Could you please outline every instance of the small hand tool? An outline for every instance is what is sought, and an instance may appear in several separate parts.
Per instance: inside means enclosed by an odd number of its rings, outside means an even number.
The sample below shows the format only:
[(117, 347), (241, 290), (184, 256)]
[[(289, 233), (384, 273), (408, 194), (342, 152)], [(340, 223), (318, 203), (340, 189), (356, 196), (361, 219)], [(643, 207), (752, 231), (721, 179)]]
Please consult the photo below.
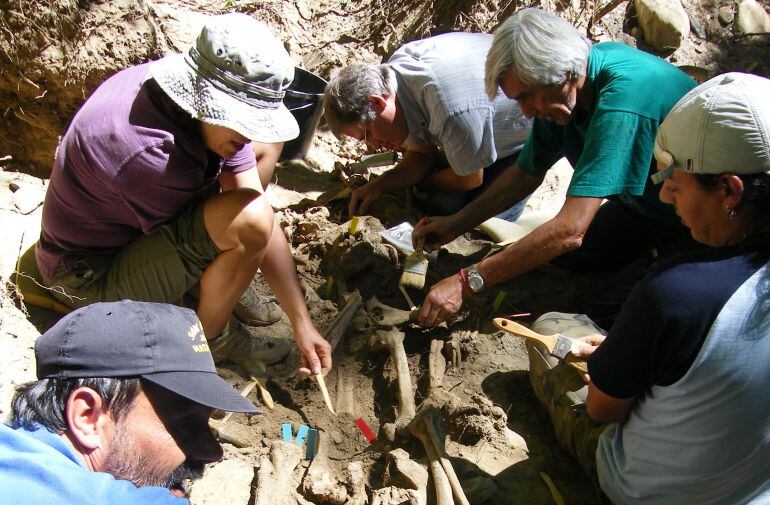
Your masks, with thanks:
[(495, 318), (493, 321), (494, 325), (499, 329), (520, 337), (534, 340), (543, 344), (551, 355), (563, 360), (568, 364), (580, 372), (584, 373), (588, 372), (585, 358), (577, 357), (570, 353), (573, 344), (584, 345), (584, 343), (561, 334), (542, 335), (516, 322), (503, 318)]

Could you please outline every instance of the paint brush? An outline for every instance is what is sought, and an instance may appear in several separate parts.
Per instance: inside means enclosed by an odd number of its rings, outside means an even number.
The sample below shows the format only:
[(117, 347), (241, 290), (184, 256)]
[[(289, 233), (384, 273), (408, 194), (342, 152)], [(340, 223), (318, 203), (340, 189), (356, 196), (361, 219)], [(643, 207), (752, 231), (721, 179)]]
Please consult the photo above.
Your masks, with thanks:
[(543, 344), (551, 355), (562, 360), (580, 372), (584, 373), (588, 373), (585, 358), (575, 356), (570, 352), (574, 343), (579, 346), (586, 344), (566, 336), (559, 333), (551, 335), (542, 335), (516, 322), (503, 318), (494, 318), (493, 323), (497, 328), (522, 338), (533, 340)]
[(417, 289), (421, 289), (425, 286), (425, 281), (428, 265), (428, 261), (424, 254), (423, 248), (424, 246), (424, 238), (420, 238), (418, 242), (417, 247), (414, 252), (407, 256), (404, 263), (404, 269), (399, 282), (400, 286)]

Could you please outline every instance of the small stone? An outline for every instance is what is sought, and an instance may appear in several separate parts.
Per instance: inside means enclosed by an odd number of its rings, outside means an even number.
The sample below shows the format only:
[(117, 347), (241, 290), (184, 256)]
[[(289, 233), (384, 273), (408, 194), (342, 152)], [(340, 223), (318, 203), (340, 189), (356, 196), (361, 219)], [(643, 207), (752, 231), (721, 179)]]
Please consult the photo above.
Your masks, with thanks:
[(45, 197), (45, 193), (42, 187), (37, 187), (29, 185), (21, 185), (13, 192), (12, 199), (16, 208), (18, 209), (20, 213), (25, 215), (29, 214), (42, 205)]
[(715, 18), (708, 19), (706, 30), (708, 39), (712, 39), (717, 40), (724, 38), (727, 34), (719, 21)]
[(749, 34), (770, 33), (770, 16), (764, 8), (755, 0), (743, 0), (739, 5), (738, 9), (737, 30), (739, 34)]
[(342, 436), (340, 432), (335, 430), (331, 431), (330, 436), (330, 437), (332, 441), (333, 441), (335, 445), (339, 445), (343, 441)]
[(295, 5), (301, 17), (307, 21), (311, 20), (312, 16), (312, 11), (305, 1), (301, 0), (295, 0)]
[(732, 5), (724, 5), (719, 7), (718, 12), (718, 17), (719, 21), (722, 26), (726, 26), (732, 23), (734, 19), (734, 13)]
[(689, 17), (691, 30), (698, 38), (702, 39), (706, 39), (706, 29), (704, 21), (696, 15), (691, 14)]

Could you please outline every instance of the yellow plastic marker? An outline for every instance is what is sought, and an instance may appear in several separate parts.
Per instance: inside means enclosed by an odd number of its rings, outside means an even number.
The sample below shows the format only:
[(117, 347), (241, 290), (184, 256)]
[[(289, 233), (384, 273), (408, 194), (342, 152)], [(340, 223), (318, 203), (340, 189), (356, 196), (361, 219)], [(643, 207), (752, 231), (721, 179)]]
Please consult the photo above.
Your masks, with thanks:
[(492, 304), (493, 311), (497, 311), (500, 307), (502, 303), (506, 296), (506, 292), (501, 290), (498, 293)]
[(330, 299), (331, 297), (332, 289), (334, 284), (334, 280), (332, 276), (329, 276), (327, 280), (326, 289), (326, 299)]
[(358, 229), (358, 224), (359, 220), (357, 216), (353, 216), (350, 221), (348, 232), (350, 235), (354, 235), (357, 233)]

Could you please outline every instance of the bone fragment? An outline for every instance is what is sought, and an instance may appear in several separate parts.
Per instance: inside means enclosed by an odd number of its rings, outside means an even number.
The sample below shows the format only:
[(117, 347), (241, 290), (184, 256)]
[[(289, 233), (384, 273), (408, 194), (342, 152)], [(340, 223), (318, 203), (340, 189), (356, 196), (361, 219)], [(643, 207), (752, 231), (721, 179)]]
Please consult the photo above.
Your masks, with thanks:
[(333, 477), (329, 468), (327, 455), (328, 451), (328, 440), (326, 434), (319, 431), (318, 436), (318, 450), (303, 480), (302, 485), (303, 492), (311, 497), (314, 503), (328, 503), (334, 505), (342, 505), (348, 500), (348, 493), (344, 486), (339, 484)]
[(353, 390), (355, 386), (350, 376), (343, 366), (337, 365), (334, 369), (336, 373), (335, 409), (338, 414), (345, 413), (353, 414), (354, 403)]
[(436, 389), (442, 385), (443, 380), (446, 370), (446, 361), (442, 353), (444, 346), (444, 342), (440, 340), (432, 340), (428, 362), (429, 373), (428, 380), (428, 396), (431, 396)]
[[(372, 499), (372, 505), (420, 505), (415, 491), (410, 489), (404, 489), (392, 486), (384, 488), (375, 490), (374, 489)], [(452, 505), (450, 501), (448, 505)]]
[(367, 304), (367, 311), (374, 326), (382, 328), (388, 328), (405, 324), (413, 321), (416, 317), (416, 311), (404, 310), (399, 309), (381, 303), (376, 297), (372, 297)]
[(370, 348), (375, 351), (385, 349), (389, 350), (396, 368), (398, 392), (398, 414), (395, 424), (399, 427), (407, 425), (414, 416), (416, 411), (413, 390), (408, 365), (407, 357), (404, 349), (403, 342), (405, 335), (393, 327), (389, 330), (379, 330), (371, 335), (369, 341)]
[(408, 453), (404, 449), (398, 448), (389, 452), (387, 456), (387, 464), (385, 472), (384, 484), (416, 491), (418, 500), (418, 504), (423, 505), (427, 504), (427, 494), (428, 472), (424, 467), (415, 461), (411, 460)]
[(454, 505), (452, 494), (452, 488), (445, 470), (442, 465), (439, 456), (428, 432), (425, 411), (421, 411), (420, 415), (412, 420), (409, 426), (410, 432), (422, 442), (428, 458), (430, 471), (433, 478), (436, 495), (436, 505)]
[(297, 502), (294, 497), (295, 487), (292, 474), (302, 459), (302, 448), (294, 443), (279, 441), (272, 441), (269, 456), (263, 456), (260, 460), (260, 464), (257, 474), (257, 484), (255, 505), (293, 505)]
[(355, 290), (347, 299), (345, 304), (325, 332), (325, 337), (331, 346), (332, 354), (340, 342), (354, 315), (363, 302), (359, 292)]
[(368, 502), (368, 497), (366, 493), (365, 481), (365, 477), (362, 463), (359, 461), (348, 463), (347, 473), (348, 471), (348, 480), (350, 495), (345, 505), (366, 505)]

